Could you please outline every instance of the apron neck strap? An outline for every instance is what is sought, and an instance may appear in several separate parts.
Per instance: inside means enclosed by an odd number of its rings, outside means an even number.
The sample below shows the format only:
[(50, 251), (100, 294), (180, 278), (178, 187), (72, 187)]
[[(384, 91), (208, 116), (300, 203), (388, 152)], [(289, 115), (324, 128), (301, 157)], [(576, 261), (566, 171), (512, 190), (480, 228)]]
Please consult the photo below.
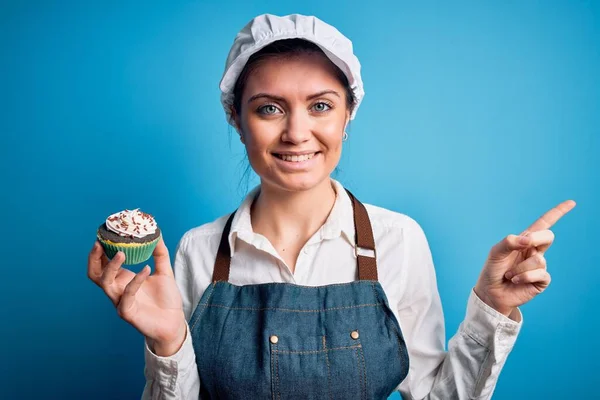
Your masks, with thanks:
[[(357, 258), (358, 276), (358, 280), (369, 280), (378, 281), (375, 244), (371, 222), (365, 207), (351, 192), (346, 190), (352, 202), (354, 219), (355, 235), (355, 254)], [(362, 255), (358, 253), (362, 249), (367, 250), (373, 253), (368, 255)]]
[[(350, 191), (346, 190), (352, 202), (355, 232), (355, 254), (357, 259), (358, 275), (358, 280), (369, 280), (378, 281), (377, 269), (375, 245), (372, 228), (368, 214), (365, 207)], [(213, 276), (213, 282), (229, 280), (231, 257), (229, 238), (231, 227), (235, 212), (230, 215), (227, 221), (222, 234), (214, 265)], [(368, 255), (359, 254), (359, 250), (366, 250), (373, 253)]]

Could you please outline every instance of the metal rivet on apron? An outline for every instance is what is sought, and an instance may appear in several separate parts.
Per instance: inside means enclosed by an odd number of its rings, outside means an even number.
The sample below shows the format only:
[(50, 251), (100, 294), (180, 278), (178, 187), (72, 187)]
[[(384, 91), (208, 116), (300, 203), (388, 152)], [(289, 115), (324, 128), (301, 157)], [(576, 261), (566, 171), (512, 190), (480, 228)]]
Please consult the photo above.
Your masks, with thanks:
[(359, 338), (359, 334), (358, 331), (352, 331), (351, 334), (352, 339), (357, 340)]
[(270, 342), (273, 344), (277, 344), (278, 342), (278, 337), (276, 335), (272, 335), (271, 337), (270, 335)]

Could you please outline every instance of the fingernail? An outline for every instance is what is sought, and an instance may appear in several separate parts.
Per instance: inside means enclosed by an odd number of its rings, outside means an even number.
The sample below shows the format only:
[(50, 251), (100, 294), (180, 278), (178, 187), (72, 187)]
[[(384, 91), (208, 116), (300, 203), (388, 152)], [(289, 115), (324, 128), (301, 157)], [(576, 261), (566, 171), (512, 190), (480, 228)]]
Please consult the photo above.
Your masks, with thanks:
[(519, 239), (519, 244), (524, 245), (526, 245), (530, 243), (530, 238), (527, 236), (521, 236)]
[(511, 271), (509, 271), (505, 274), (505, 278), (509, 280), (511, 280), (514, 275), (515, 274)]
[(511, 281), (516, 284), (518, 284), (520, 282), (520, 278), (517, 276), (516, 276), (512, 278)]

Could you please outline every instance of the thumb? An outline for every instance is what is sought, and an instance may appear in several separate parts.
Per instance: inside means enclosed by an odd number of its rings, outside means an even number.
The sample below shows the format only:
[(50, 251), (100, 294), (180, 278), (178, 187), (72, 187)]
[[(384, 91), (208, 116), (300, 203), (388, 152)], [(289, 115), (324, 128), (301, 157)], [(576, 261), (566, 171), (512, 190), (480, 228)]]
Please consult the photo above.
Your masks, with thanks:
[(156, 274), (161, 275), (169, 276), (173, 276), (173, 271), (171, 266), (168, 248), (167, 248), (161, 235), (159, 240), (153, 253), (153, 255), (155, 266)]
[(501, 241), (492, 247), (489, 257), (493, 260), (500, 260), (510, 255), (513, 251), (525, 249), (530, 244), (531, 240), (528, 236), (519, 236), (510, 234)]

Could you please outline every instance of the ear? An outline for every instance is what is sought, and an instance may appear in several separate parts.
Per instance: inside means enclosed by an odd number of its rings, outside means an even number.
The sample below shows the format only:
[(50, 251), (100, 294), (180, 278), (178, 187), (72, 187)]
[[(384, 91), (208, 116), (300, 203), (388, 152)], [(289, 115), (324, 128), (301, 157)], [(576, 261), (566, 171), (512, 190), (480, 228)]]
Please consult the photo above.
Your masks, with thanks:
[(235, 110), (232, 105), (230, 108), (230, 116), (232, 124), (237, 132), (239, 136), (240, 140), (242, 144), (245, 144), (243, 136), (243, 131), (242, 133), (239, 115), (235, 112)]
[(240, 123), (239, 119), (234, 119), (234, 126), (239, 136), (241, 143), (245, 145), (244, 135), (242, 130), (240, 127)]

